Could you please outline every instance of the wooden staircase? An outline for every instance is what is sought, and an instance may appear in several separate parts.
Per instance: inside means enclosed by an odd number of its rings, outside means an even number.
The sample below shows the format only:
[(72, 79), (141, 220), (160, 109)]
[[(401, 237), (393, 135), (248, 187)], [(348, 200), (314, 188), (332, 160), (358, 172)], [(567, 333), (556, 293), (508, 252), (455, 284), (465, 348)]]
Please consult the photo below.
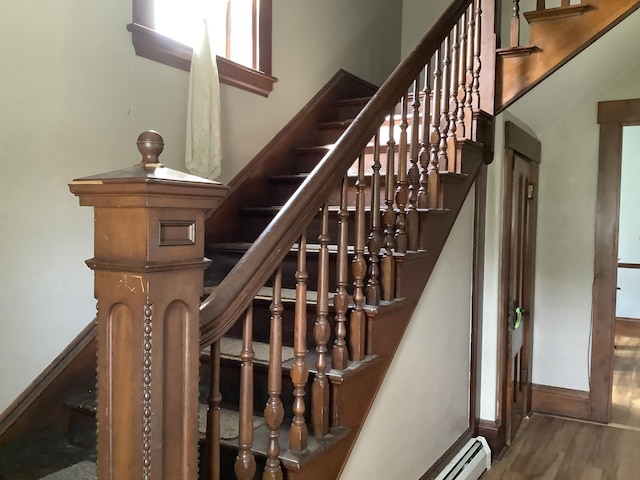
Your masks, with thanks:
[(640, 7), (638, 0), (584, 0), (576, 1), (562, 0), (560, 7), (546, 8), (546, 0), (536, 0), (536, 9), (523, 14), (530, 25), (530, 38), (528, 43), (521, 44), (520, 31), (521, 18), (520, 6), (524, 1), (514, 0), (510, 32), (509, 46), (497, 50), (496, 71), (496, 111), (502, 111), (578, 54)]
[[(201, 307), (200, 400), (207, 419), (201, 418), (200, 479), (252, 478), (329, 479), (339, 476), (460, 209), (482, 165), (492, 159), (493, 118), (480, 110), (480, 40), (481, 11), (477, 1), (455, 0), (424, 39), (379, 90), (341, 70), (231, 183), (228, 195), (206, 223), (207, 255), (214, 262), (205, 275), (205, 298)], [(41, 395), (18, 400), (24, 412), (39, 412), (40, 427), (55, 426), (84, 437), (82, 432), (93, 431), (96, 412), (94, 382), (86, 380), (95, 372), (95, 327), (90, 325), (62, 357), (68, 359), (55, 382), (39, 386)], [(34, 429), (14, 421), (1, 432), (0, 451)], [(238, 433), (219, 435), (226, 412), (236, 412)], [(43, 412), (53, 400), (63, 417), (54, 422)], [(90, 444), (85, 448), (90, 459), (95, 454)], [(0, 479), (5, 474), (0, 454)], [(83, 381), (72, 382), (74, 374)]]

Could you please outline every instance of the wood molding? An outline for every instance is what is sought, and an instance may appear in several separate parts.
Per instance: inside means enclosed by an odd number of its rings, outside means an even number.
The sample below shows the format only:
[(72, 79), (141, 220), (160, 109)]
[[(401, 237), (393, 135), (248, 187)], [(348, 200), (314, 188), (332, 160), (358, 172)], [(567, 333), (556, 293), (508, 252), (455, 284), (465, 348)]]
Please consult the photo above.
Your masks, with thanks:
[(633, 269), (640, 269), (640, 264), (636, 263), (618, 263), (618, 268)]
[(593, 294), (593, 330), (591, 348), (590, 382), (591, 402), (591, 420), (607, 423), (610, 418), (615, 326), (616, 281), (618, 264), (618, 241), (622, 152), (622, 131), (624, 126), (640, 124), (640, 99), (598, 102), (598, 120), (600, 124), (598, 177), (596, 215)]
[(449, 463), (466, 443), (473, 437), (473, 430), (470, 426), (454, 443), (420, 478), (420, 480), (433, 480)]
[(474, 223), (473, 260), (472, 307), (471, 332), (471, 362), (470, 385), (470, 403), (469, 422), (475, 432), (479, 421), (481, 381), (481, 373), (479, 367), (482, 363), (482, 347), (483, 312), (485, 261), (484, 263), (486, 215), (487, 171), (487, 165), (482, 165), (478, 173), (475, 184)]
[(0, 416), (0, 446), (26, 432), (51, 424), (57, 425), (66, 423), (64, 412), (52, 412), (52, 408), (62, 408), (62, 397), (71, 393), (74, 385), (90, 383), (83, 383), (81, 379), (94, 378), (94, 385), (96, 368), (95, 359), (95, 342), (97, 327), (95, 319), (78, 334), (74, 340), (54, 360), (24, 391)]
[(482, 436), (486, 439), (491, 449), (493, 458), (500, 458), (506, 449), (506, 444), (505, 440), (506, 436), (506, 431), (505, 424), (500, 419), (492, 420), (494, 421), (481, 419), (478, 424), (478, 427), (476, 431), (477, 435)]
[(590, 420), (590, 396), (589, 392), (537, 384), (532, 384), (531, 388), (532, 392), (532, 403), (533, 411), (537, 412), (562, 416), (586, 420)]
[(576, 5), (572, 5), (553, 8), (547, 8), (543, 10), (537, 10), (526, 12), (524, 12), (524, 16), (529, 23), (552, 20), (581, 15), (593, 7), (586, 4), (578, 4)]

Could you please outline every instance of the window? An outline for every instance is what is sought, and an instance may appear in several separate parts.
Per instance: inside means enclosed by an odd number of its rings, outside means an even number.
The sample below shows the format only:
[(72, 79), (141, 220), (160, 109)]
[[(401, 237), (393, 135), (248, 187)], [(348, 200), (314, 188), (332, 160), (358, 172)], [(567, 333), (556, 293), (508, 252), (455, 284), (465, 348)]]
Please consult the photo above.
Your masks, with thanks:
[[(217, 64), (221, 83), (237, 87), (266, 97), (271, 92), (274, 82), (278, 80), (271, 76), (271, 20), (272, 0), (228, 0), (226, 20), (222, 34), (211, 40), (218, 46)], [(192, 52), (190, 30), (180, 29), (179, 25), (166, 19), (185, 18), (186, 6), (194, 1), (150, 0), (133, 0), (133, 23), (126, 27), (132, 34), (133, 44), (137, 55), (188, 71), (190, 67)]]

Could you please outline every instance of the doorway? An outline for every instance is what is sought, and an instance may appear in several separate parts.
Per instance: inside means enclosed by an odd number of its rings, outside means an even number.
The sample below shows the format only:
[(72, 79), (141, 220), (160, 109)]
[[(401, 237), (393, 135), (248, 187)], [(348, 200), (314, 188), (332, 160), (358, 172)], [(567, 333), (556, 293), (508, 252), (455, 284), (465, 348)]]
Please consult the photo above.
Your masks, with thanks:
[(616, 303), (618, 276), (618, 255), (623, 133), (624, 126), (640, 125), (640, 99), (602, 102), (598, 103), (598, 121), (600, 128), (595, 247), (593, 294), (593, 326), (591, 356), (590, 389), (591, 410), (589, 419), (608, 424), (611, 420), (611, 401), (614, 366), (614, 352), (616, 321)]
[(534, 275), (537, 212), (537, 194), (538, 170), (541, 157), (541, 146), (539, 141), (512, 122), (505, 122), (504, 210), (500, 280), (499, 309), (500, 366), (502, 395), (500, 395), (502, 416), (505, 423), (505, 445), (510, 446), (523, 418), (531, 411), (531, 376), (533, 329)]
[(640, 223), (638, 219), (638, 205), (640, 205), (640, 191), (637, 187), (637, 183), (640, 178), (640, 126), (624, 126), (622, 134), (622, 155), (620, 193), (620, 208), (618, 234), (618, 251), (615, 335), (611, 406), (611, 423), (640, 428), (640, 385), (637, 380), (640, 376), (640, 303), (638, 299), (640, 295)]

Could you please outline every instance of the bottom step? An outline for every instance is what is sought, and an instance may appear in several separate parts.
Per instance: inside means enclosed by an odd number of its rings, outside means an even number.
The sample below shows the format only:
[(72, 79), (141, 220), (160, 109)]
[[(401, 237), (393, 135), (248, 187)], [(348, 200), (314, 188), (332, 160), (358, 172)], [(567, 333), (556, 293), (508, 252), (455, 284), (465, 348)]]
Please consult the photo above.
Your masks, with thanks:
[(41, 478), (41, 480), (97, 480), (97, 466), (94, 462), (88, 461), (82, 461), (64, 469)]

